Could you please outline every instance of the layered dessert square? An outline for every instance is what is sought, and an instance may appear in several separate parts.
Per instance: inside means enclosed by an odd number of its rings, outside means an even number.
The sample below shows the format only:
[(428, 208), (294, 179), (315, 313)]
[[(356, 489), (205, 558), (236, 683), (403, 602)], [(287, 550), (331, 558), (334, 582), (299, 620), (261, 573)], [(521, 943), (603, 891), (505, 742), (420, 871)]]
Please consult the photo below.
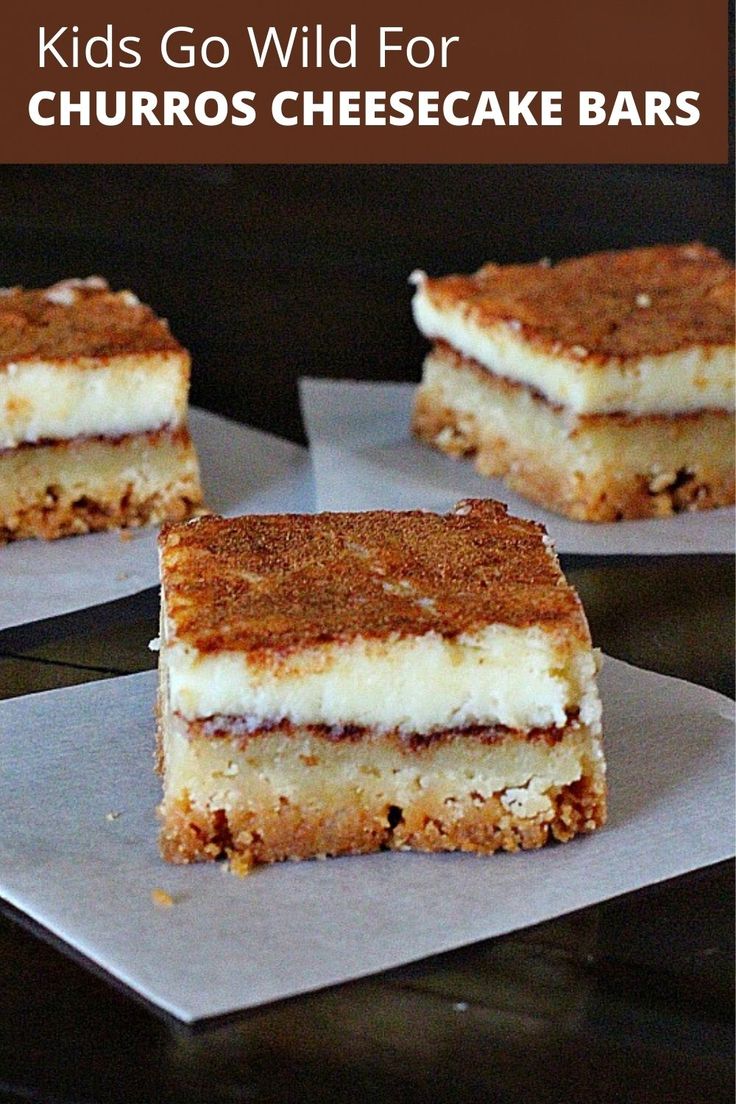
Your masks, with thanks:
[(542, 526), (510, 516), (499, 502), (478, 500), (462, 502), (446, 517), (427, 512), (215, 517), (165, 527), (159, 538), (162, 587), (158, 748), (163, 785), (161, 850), (166, 859), (179, 863), (229, 856), (244, 864), (389, 849), (480, 852), (539, 847), (551, 838), (563, 841), (604, 824), (606, 796), (596, 658), (580, 599), (565, 579)]
[(29, 537), (55, 538), (83, 532), (185, 518), (201, 501), (198, 461), (186, 426), (190, 359), (164, 322), (129, 291), (113, 292), (100, 277), (67, 280), (45, 289), (0, 288), (0, 542)]
[(734, 502), (734, 268), (714, 250), (697, 243), (600, 253), (555, 264), (486, 265), (473, 275), (432, 279), (415, 272), (414, 316), (421, 332), (432, 341), (415, 402), (413, 425), (416, 436), (454, 456), (472, 455), (481, 474), (503, 476), (512, 489), (550, 509), (578, 520), (601, 521), (667, 516), (683, 510), (701, 510)]

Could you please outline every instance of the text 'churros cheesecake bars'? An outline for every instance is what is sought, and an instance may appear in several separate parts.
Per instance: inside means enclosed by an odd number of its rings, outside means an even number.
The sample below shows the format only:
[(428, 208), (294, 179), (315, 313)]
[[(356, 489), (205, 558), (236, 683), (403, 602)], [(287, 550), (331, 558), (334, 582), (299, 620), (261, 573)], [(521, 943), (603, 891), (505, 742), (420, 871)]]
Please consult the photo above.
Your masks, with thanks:
[(605, 821), (606, 798), (596, 660), (580, 599), (564, 578), (541, 525), (511, 517), (500, 503), (482, 500), (462, 503), (447, 517), (426, 512), (216, 517), (165, 527), (160, 537), (162, 608), (160, 647), (159, 760), (164, 782), (162, 852), (172, 862), (237, 856), (241, 869), (253, 863), (390, 849), (489, 851), (533, 848), (595, 829)]
[(421, 332), (433, 341), (416, 398), (413, 427), (416, 435), (452, 455), (472, 455), (481, 474), (504, 476), (509, 486), (544, 506), (575, 519), (597, 521), (664, 516), (683, 510), (722, 506), (734, 502), (734, 268), (714, 250), (695, 244), (601, 253), (556, 264), (486, 265), (473, 275), (432, 279), (415, 272), (414, 316)]
[(112, 292), (104, 280), (94, 277), (84, 280), (66, 280), (44, 290), (0, 289), (0, 541), (29, 537), (55, 538), (88, 531), (186, 518), (201, 501), (198, 463), (186, 425), (190, 360), (165, 323), (128, 291)]

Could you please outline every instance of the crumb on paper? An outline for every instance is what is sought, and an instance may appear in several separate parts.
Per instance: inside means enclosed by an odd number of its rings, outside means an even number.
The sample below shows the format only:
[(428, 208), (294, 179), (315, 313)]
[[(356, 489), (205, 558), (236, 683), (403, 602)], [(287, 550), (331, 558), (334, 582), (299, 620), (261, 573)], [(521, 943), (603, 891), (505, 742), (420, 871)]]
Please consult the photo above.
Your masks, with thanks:
[(106, 813), (105, 819), (111, 822), (117, 820), (121, 815), (120, 811), (114, 811), (114, 810)]
[(154, 904), (160, 907), (168, 908), (174, 905), (174, 898), (166, 891), (160, 888), (156, 888), (151, 891), (151, 897)]
[(133, 535), (132, 531), (128, 528), (124, 528), (119, 531), (119, 540), (122, 542), (128, 542), (133, 539)]
[(127, 580), (130, 576), (130, 572), (123, 571), (117, 573), (116, 577), (116, 581), (123, 581)]

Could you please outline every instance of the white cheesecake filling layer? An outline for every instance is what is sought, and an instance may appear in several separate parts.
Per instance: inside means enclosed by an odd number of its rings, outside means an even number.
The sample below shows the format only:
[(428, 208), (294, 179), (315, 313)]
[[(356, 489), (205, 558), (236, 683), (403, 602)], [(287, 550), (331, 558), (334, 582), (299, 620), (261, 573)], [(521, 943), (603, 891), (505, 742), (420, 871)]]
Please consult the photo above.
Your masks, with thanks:
[(252, 729), (284, 719), (298, 725), (358, 726), (417, 733), (474, 725), (500, 725), (519, 730), (565, 725), (569, 710), (579, 709), (582, 723), (596, 723), (601, 710), (595, 685), (596, 661), (592, 650), (581, 645), (579, 650), (540, 628), (521, 629), (493, 624), (479, 632), (448, 640), (433, 632), (420, 637), (376, 641), (357, 639), (347, 644), (326, 645), (275, 658), (272, 663), (252, 663), (245, 653), (227, 652), (207, 656), (171, 638), (162, 641), (161, 663), (166, 667), (171, 708), (190, 720), (220, 714), (242, 718)]
[(579, 349), (579, 361), (568, 351), (555, 354), (533, 346), (507, 320), (481, 326), (463, 305), (439, 308), (431, 300), (422, 277), (417, 276), (418, 287), (412, 302), (415, 321), (421, 332), (431, 340), (444, 340), (465, 356), (473, 359), (496, 374), (535, 388), (553, 403), (564, 405), (576, 414), (625, 412), (635, 415), (684, 412), (705, 409), (735, 410), (734, 345), (709, 348), (690, 347), (665, 354), (622, 360), (611, 358), (602, 364), (585, 365), (586, 350)]
[(186, 413), (188, 378), (188, 358), (179, 352), (109, 358), (108, 363), (85, 362), (65, 365), (39, 361), (25, 361), (0, 367), (0, 449), (43, 440), (70, 439), (81, 436), (119, 436), (147, 431), (166, 426), (176, 427), (184, 421)]

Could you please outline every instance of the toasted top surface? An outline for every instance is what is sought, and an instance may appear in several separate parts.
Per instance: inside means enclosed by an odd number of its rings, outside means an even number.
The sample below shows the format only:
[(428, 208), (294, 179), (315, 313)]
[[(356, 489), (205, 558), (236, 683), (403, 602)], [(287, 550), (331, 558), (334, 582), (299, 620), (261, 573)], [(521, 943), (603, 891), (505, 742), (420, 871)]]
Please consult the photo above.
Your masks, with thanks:
[(490, 327), (499, 322), (509, 322), (522, 338), (557, 352), (570, 351), (580, 361), (591, 365), (609, 358), (631, 358), (668, 353), (690, 346), (720, 346), (734, 343), (734, 267), (716, 251), (697, 242), (598, 253), (550, 264), (545, 261), (534, 264), (504, 265), (488, 264), (472, 275), (454, 275), (425, 281), (422, 291), (439, 311), (460, 307), (477, 325)]
[(118, 355), (181, 351), (181, 346), (172, 335), (166, 323), (128, 291), (112, 292), (102, 278), (92, 277), (86, 280), (66, 280), (46, 289), (25, 290), (21, 288), (0, 289), (0, 372), (7, 364), (30, 360), (66, 361), (82, 358), (107, 358)]
[(356, 639), (384, 639), (435, 633), (450, 638), (495, 624), (524, 628), (535, 625), (573, 635), (589, 644), (588, 628), (580, 603), (545, 543), (543, 526), (509, 516), (504, 505), (490, 500), (468, 500), (445, 517), (426, 512), (327, 513), (316, 515), (247, 516), (231, 520), (212, 516), (164, 528), (160, 537), (163, 583), (169, 627), (174, 638), (204, 653), (223, 650), (273, 654)]

